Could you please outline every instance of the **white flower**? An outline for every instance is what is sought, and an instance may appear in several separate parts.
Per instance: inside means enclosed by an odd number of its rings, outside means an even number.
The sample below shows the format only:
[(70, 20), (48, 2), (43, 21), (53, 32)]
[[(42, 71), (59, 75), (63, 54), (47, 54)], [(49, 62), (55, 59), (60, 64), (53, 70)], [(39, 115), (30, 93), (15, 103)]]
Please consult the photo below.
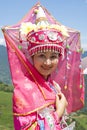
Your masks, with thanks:
[(28, 33), (36, 28), (36, 25), (31, 23), (32, 22), (25, 22), (27, 23), (22, 23), (20, 27), (20, 31), (22, 35), (23, 34), (27, 35)]
[(66, 36), (67, 38), (69, 35), (65, 26), (61, 25), (61, 31), (62, 35)]
[(21, 34), (26, 36), (29, 32), (33, 31), (37, 31), (41, 29), (55, 29), (59, 31), (57, 32), (61, 32), (63, 36), (68, 37), (69, 35), (65, 26), (56, 24), (51, 24), (51, 25), (46, 22), (42, 21), (40, 22), (38, 23), (40, 24), (35, 25), (37, 24), (33, 24), (30, 22), (25, 22), (21, 24), (20, 29)]

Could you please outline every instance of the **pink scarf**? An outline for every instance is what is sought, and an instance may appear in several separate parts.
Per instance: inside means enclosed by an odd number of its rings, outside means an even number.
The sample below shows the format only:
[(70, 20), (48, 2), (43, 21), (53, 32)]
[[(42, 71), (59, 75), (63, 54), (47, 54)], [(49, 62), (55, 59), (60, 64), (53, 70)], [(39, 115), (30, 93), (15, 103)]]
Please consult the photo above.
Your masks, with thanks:
[[(15, 115), (26, 115), (33, 112), (45, 107), (51, 104), (54, 104), (55, 100), (55, 95), (51, 90), (47, 83), (35, 69), (31, 64), (28, 59), (28, 53), (26, 49), (26, 45), (22, 43), (20, 43), (19, 38), (19, 30), (16, 28), (20, 28), (19, 27), (22, 22), (30, 20), (33, 24), (35, 18), (32, 17), (32, 13), (35, 8), (36, 8), (37, 4), (36, 4), (26, 16), (17, 25), (9, 27), (9, 28), (4, 31), (3, 31), (7, 46), (8, 58), (9, 61), (11, 74), (14, 87), (13, 102), (13, 111)], [(64, 60), (60, 60), (60, 62), (58, 66), (58, 72), (56, 72), (51, 76), (52, 80), (55, 80), (60, 86), (67, 99), (69, 105), (68, 106), (67, 110), (69, 113), (80, 109), (84, 106), (84, 82), (81, 64), (80, 39), (80, 34), (79, 32), (72, 29), (68, 30), (70, 36), (67, 40), (67, 45), (65, 45), (65, 56)], [(55, 19), (50, 15), (49, 14), (45, 8), (43, 7), (46, 13), (46, 15), (51, 23), (55, 23)], [(14, 28), (13, 31), (11, 28)]]

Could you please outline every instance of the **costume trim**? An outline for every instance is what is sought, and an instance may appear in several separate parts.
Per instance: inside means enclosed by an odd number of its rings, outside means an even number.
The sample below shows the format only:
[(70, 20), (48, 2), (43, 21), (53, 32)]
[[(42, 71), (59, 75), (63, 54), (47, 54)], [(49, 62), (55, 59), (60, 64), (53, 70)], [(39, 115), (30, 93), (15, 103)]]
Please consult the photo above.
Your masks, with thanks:
[(25, 113), (21, 114), (17, 113), (13, 113), (13, 115), (18, 116), (25, 116), (37, 111), (46, 107), (50, 105), (54, 104), (54, 100), (53, 102), (48, 102), (50, 103), (46, 104), (45, 105), (35, 109), (32, 111)]

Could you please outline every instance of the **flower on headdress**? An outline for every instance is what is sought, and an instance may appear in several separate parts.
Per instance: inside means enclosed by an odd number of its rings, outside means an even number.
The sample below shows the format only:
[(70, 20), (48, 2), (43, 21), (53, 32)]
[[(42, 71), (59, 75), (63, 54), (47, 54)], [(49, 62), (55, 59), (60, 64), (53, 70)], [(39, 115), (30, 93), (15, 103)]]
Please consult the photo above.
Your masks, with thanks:
[(68, 37), (69, 35), (65, 26), (61, 25), (61, 31), (62, 35)]
[(60, 33), (61, 29), (61, 26), (57, 24), (51, 24), (53, 25), (49, 26), (51, 29), (55, 29), (59, 31)]
[(30, 23), (32, 22), (25, 22), (27, 23), (22, 23), (20, 27), (20, 30), (21, 34), (27, 35), (30, 31), (35, 30), (36, 26), (37, 25)]
[(62, 33), (63, 36), (68, 37), (69, 35), (65, 26), (56, 24), (52, 24), (50, 27), (50, 28), (55, 29)]
[(33, 24), (30, 22), (22, 23), (20, 27), (20, 30), (21, 34), (26, 35), (30, 32), (33, 31), (37, 31), (41, 29), (55, 29), (62, 33), (63, 36), (68, 37), (69, 35), (65, 26), (56, 24), (50, 24), (52, 25), (49, 24), (45, 21), (40, 21), (42, 22), (38, 22), (40, 23), (36, 25), (37, 24)]
[(37, 9), (35, 9), (34, 12), (36, 14), (40, 11)]

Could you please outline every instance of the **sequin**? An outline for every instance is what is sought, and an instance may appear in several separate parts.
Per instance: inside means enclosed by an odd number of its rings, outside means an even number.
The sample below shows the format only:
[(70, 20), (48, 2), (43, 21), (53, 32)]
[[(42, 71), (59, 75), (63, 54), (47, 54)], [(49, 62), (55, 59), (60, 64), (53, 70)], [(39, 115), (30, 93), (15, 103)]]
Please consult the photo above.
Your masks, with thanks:
[(43, 34), (41, 34), (38, 36), (39, 40), (44, 40), (45, 39), (45, 35)]
[(36, 41), (36, 38), (35, 37), (31, 37), (31, 41), (34, 42)]
[(50, 41), (51, 39), (52, 41), (57, 40), (57, 32), (54, 32), (50, 31), (47, 35)]

